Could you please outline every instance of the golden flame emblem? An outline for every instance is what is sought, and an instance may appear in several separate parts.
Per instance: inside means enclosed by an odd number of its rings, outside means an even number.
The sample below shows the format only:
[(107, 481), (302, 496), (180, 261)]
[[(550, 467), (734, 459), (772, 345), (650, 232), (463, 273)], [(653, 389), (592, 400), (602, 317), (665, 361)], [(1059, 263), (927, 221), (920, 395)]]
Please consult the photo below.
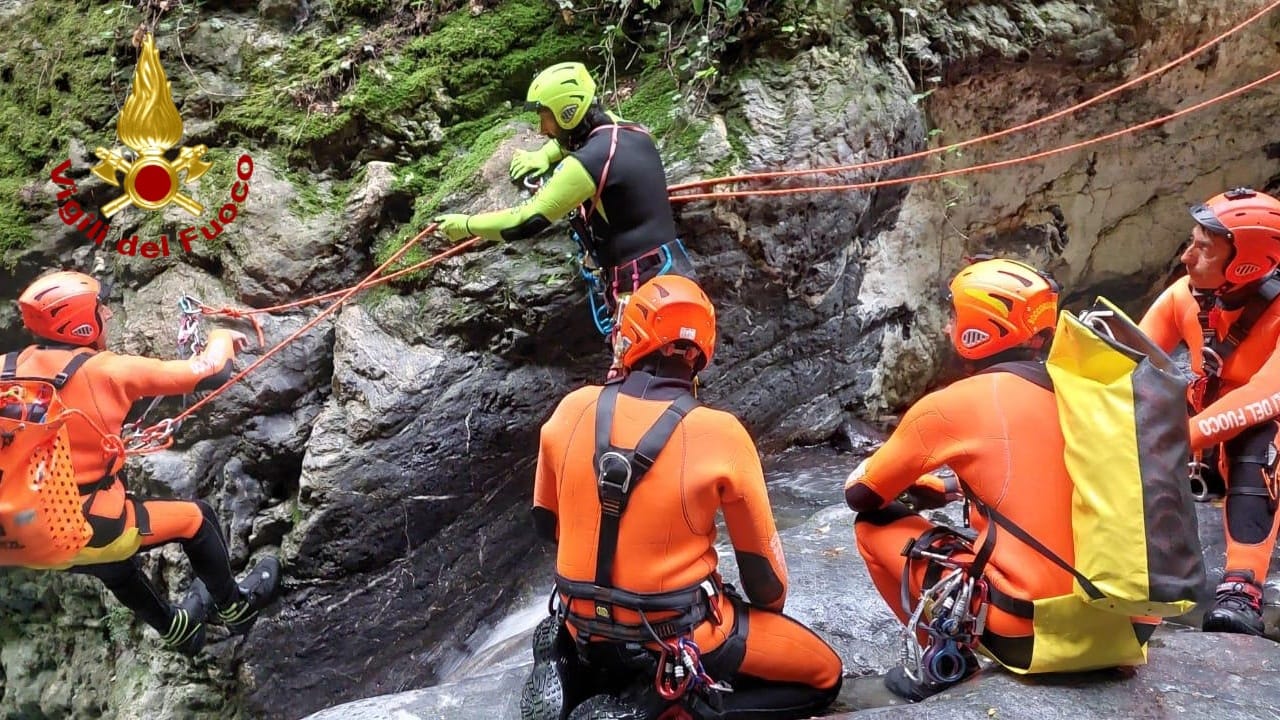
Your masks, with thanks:
[[(172, 97), (171, 87), (160, 61), (152, 33), (144, 37), (130, 92), (118, 121), (117, 132), (121, 142), (136, 152), (138, 157), (131, 161), (112, 150), (97, 147), (94, 152), (101, 161), (90, 170), (94, 175), (113, 186), (123, 188), (125, 194), (103, 205), (102, 214), (108, 218), (130, 204), (149, 211), (160, 210), (172, 202), (196, 217), (204, 211), (203, 205), (181, 191), (181, 186), (204, 175), (212, 165), (202, 159), (207, 151), (205, 144), (181, 148), (175, 161), (169, 161), (164, 154), (180, 142), (183, 132), (183, 123)], [(179, 174), (185, 172), (185, 177), (180, 180)]]

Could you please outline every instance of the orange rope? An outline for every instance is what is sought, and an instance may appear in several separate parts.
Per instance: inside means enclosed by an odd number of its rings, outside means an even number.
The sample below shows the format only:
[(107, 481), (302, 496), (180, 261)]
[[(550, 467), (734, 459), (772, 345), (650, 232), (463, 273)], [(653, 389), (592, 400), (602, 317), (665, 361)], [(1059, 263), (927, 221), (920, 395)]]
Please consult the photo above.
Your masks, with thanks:
[[(202, 314), (251, 320), (261, 346), (266, 343), (256, 315), (282, 311), (336, 298), (335, 302), (226, 382), (174, 418), (165, 420), (138, 433), (151, 447), (132, 450), (129, 454), (147, 454), (172, 445), (172, 429), (337, 310), (357, 293), (437, 263), (477, 244), (481, 238), (473, 237), (423, 261), (385, 276), (380, 274), (436, 228), (433, 223), (412, 239), (358, 284), (349, 288), (275, 306), (244, 309), (200, 305)], [(835, 167), (791, 170), (722, 177), (669, 186), (669, 193), (721, 184), (818, 174), (828, 174), (893, 165), (1003, 137), (1045, 124), (1092, 105), (1156, 76), (1184, 62), (1243, 29), (1280, 5), (1280, 0), (1274, 1), (1231, 28), (1172, 61), (1078, 104), (1026, 123), (958, 143), (891, 158)], [(1165, 123), (1248, 91), (1280, 76), (1280, 70), (1250, 83), (1179, 111), (1111, 133), (1030, 155), (973, 166), (901, 178), (835, 185), (742, 191), (701, 193), (669, 196), (672, 203), (735, 198), (868, 189), (947, 177), (1028, 162), (1079, 149)], [(103, 433), (105, 447), (122, 441), (116, 436)]]
[(1280, 76), (1279, 70), (1240, 87), (1170, 114), (1110, 133), (1064, 146), (1019, 157), (972, 166), (900, 178), (836, 185), (738, 191), (728, 191), (683, 195), (670, 198), (671, 203), (701, 200), (717, 200), (755, 196), (775, 196), (815, 192), (826, 192), (868, 189), (931, 180), (1014, 165), (1076, 150), (1152, 127), (1194, 112), (1253, 89)]
[[(249, 318), (257, 325), (254, 315), (279, 312), (309, 305), (342, 295), (347, 289), (340, 289), (316, 296), (265, 308), (249, 308), (239, 309), (226, 306), (217, 308), (201, 304), (201, 312), (206, 315), (223, 315), (234, 318)], [(432, 265), (438, 263), (441, 258), (433, 257), (372, 281), (368, 280), (378, 273), (377, 270), (367, 278), (363, 287), (367, 289), (390, 281)], [(477, 236), (473, 236), (464, 243), (470, 247), (481, 239)], [(410, 242), (417, 242), (417, 238)]]
[[(357, 285), (337, 293), (337, 300), (300, 328), (278, 343), (247, 367), (239, 372), (222, 385), (172, 419), (167, 419), (142, 431), (139, 435), (150, 447), (131, 450), (130, 454), (148, 454), (172, 446), (171, 428), (193, 414), (264, 363), (292, 342), (338, 310), (354, 295), (387, 280), (378, 276), (412, 247), (437, 228), (434, 223), (407, 243)], [(414, 266), (415, 269), (437, 263), (470, 248), (479, 242), (479, 238), (470, 238)]]
[[(673, 185), (668, 188), (669, 193), (717, 185), (813, 174), (829, 174), (887, 166), (927, 157), (944, 152), (1007, 136), (1045, 124), (1090, 106), (1165, 72), (1197, 55), (1255, 22), (1263, 16), (1280, 6), (1280, 0), (1273, 1), (1233, 27), (1200, 45), (1196, 48), (1161, 66), (1085, 101), (1037, 119), (1003, 130), (942, 147), (938, 147), (896, 157), (847, 165), (813, 169), (803, 169), (747, 174), (715, 178)], [(672, 195), (673, 202), (686, 196)]]

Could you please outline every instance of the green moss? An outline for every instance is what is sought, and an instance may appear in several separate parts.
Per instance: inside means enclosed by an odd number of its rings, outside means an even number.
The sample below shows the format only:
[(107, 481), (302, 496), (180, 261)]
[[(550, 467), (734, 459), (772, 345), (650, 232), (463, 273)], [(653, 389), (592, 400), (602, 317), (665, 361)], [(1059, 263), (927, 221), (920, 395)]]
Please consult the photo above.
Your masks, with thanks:
[[(430, 224), (431, 220), (440, 209), (440, 203), (450, 195), (479, 188), (479, 169), (491, 157), (498, 146), (514, 133), (508, 124), (497, 124), (498, 116), (494, 115), (482, 120), (461, 124), (452, 128), (447, 146), (453, 148), (451, 152), (423, 158), (397, 173), (397, 186), (417, 196), (413, 217), (407, 225), (378, 245), (376, 259), (379, 264), (385, 261), (406, 242)], [(397, 265), (403, 267), (424, 260), (432, 254), (420, 244), (408, 252)], [(406, 280), (411, 281), (425, 277), (426, 271), (409, 275)]]
[(400, 9), (403, 4), (392, 0), (333, 0), (332, 5), (333, 12), (337, 15), (355, 19), (360, 18), (374, 19), (385, 15), (394, 9)]
[(0, 21), (0, 28), (9, 39), (0, 55), (0, 179), (0, 250), (21, 246), (31, 239), (27, 216), (18, 199), (18, 189), (33, 181), (47, 179), (49, 171), (67, 157), (69, 142), (75, 138), (90, 146), (114, 141), (114, 116), (127, 95), (135, 53), (124, 48), (139, 18), (133, 9), (112, 0), (36, 0)]
[(646, 125), (654, 135), (659, 137), (665, 134), (675, 119), (674, 111), (681, 96), (674, 76), (659, 67), (650, 75), (644, 76), (629, 97), (619, 105), (619, 112), (622, 117)]
[[(565, 28), (553, 6), (541, 0), (509, 0), (474, 17), (465, 9), (446, 15), (435, 29), (395, 49), (396, 41), (381, 37), (377, 41), (388, 53), (385, 60), (352, 66), (347, 50), (366, 39), (358, 26), (335, 38), (314, 31), (292, 38), (287, 50), (246, 59), (248, 96), (227, 107), (218, 118), (224, 129), (291, 148), (304, 148), (333, 140), (334, 136), (359, 130), (363, 136), (387, 135), (420, 150), (430, 141), (419, 126), (439, 124), (447, 126), (494, 113), (522, 94), (533, 74), (541, 67), (565, 59), (583, 59), (591, 41), (588, 28)], [(290, 160), (309, 160), (306, 151), (290, 154)], [(374, 10), (381, 0), (360, 0)]]
[(682, 94), (678, 88), (676, 79), (657, 62), (650, 62), (651, 73), (643, 76), (630, 96), (619, 105), (619, 113), (623, 118), (644, 124), (658, 141), (659, 149), (668, 160), (691, 157), (697, 152), (701, 138), (707, 128), (706, 123), (692, 120), (680, 112)]
[(732, 174), (739, 166), (742, 159), (747, 157), (747, 149), (743, 138), (747, 137), (752, 133), (744, 117), (739, 112), (729, 112), (724, 117), (727, 139), (731, 152), (715, 160), (712, 166), (712, 175), (717, 176)]
[(341, 71), (340, 60), (360, 35), (358, 28), (353, 28), (341, 35), (332, 36), (313, 31), (291, 37), (288, 47), (279, 53), (246, 53), (244, 76), (240, 78), (247, 88), (246, 96), (227, 106), (217, 117), (220, 128), (257, 140), (263, 140), (288, 147), (295, 147), (327, 139), (350, 125), (352, 118), (348, 112), (329, 107), (318, 109), (300, 107), (294, 96), (305, 96), (308, 89), (317, 88)]
[(439, 103), (441, 90), (451, 101), (444, 104), (445, 123), (488, 115), (522, 95), (533, 75), (544, 66), (568, 59), (585, 60), (584, 48), (592, 43), (585, 29), (564, 27), (553, 7), (542, 0), (510, 0), (474, 17), (466, 9), (449, 14), (433, 32), (408, 42), (396, 59), (375, 70), (363, 72), (349, 96), (344, 98), (341, 106), (373, 125), (384, 127), (396, 117), (412, 117), (419, 106)]
[(294, 194), (289, 203), (289, 209), (298, 219), (306, 219), (323, 214), (331, 209), (334, 199), (330, 196), (331, 186), (327, 183), (323, 183), (317, 178), (309, 174), (296, 171), (291, 168), (287, 161), (282, 158), (277, 158), (274, 166), (276, 173), (292, 187)]
[(32, 239), (28, 213), (19, 200), (21, 191), (24, 184), (21, 178), (0, 178), (0, 256), (4, 255), (8, 250), (23, 247)]
[(195, 197), (205, 206), (207, 214), (210, 208), (216, 209), (228, 201), (231, 188), (236, 178), (236, 165), (240, 152), (232, 149), (220, 148), (209, 148), (205, 156), (205, 160), (212, 163), (212, 167), (198, 180), (198, 186), (194, 192)]
[(107, 613), (103, 620), (111, 640), (118, 645), (123, 645), (129, 641), (135, 618), (130, 610), (124, 606), (116, 603), (108, 603), (107, 608)]

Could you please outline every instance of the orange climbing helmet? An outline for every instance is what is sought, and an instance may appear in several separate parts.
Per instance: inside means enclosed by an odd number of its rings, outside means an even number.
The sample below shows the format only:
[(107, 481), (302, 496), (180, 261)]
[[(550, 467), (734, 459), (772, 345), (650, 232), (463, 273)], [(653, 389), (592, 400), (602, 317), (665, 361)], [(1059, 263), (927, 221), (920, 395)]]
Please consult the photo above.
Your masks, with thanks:
[(1224, 270), (1227, 283), (1233, 286), (1246, 285), (1266, 277), (1280, 265), (1280, 200), (1249, 188), (1240, 187), (1212, 197), (1207, 202), (1190, 207), (1190, 212), (1196, 223), (1212, 234), (1225, 237), (1232, 243), (1235, 252)]
[(1026, 345), (1037, 347), (1032, 340), (1055, 326), (1060, 288), (1052, 276), (1020, 262), (1004, 259), (988, 259), (979, 261), (963, 269), (951, 282), (950, 289), (954, 318), (951, 324), (951, 340), (959, 355), (968, 360), (980, 360), (1013, 348)]
[(704, 291), (693, 280), (677, 275), (661, 275), (646, 282), (631, 295), (624, 308), (620, 320), (617, 340), (621, 365), (629, 369), (647, 355), (682, 341), (690, 344), (700, 352), (701, 357), (695, 365), (695, 371), (699, 371), (711, 362), (714, 352), (716, 331), (714, 307)]
[(43, 339), (80, 346), (94, 345), (103, 334), (103, 319), (99, 311), (103, 289), (99, 282), (89, 275), (72, 271), (57, 271), (38, 278), (27, 287), (18, 299), (23, 324), (28, 331)]

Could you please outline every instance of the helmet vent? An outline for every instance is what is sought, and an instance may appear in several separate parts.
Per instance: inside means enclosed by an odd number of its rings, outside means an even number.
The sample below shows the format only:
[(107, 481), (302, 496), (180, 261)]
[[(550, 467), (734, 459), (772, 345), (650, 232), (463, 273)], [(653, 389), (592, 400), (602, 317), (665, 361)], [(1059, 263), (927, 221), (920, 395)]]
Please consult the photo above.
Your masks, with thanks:
[(1020, 275), (1002, 270), (1001, 269), (1000, 274), (1013, 278), (1025, 287), (1032, 287), (1032, 281)]
[(967, 348), (972, 348), (983, 343), (990, 339), (990, 335), (982, 330), (970, 328), (965, 330), (961, 336), (961, 343)]

